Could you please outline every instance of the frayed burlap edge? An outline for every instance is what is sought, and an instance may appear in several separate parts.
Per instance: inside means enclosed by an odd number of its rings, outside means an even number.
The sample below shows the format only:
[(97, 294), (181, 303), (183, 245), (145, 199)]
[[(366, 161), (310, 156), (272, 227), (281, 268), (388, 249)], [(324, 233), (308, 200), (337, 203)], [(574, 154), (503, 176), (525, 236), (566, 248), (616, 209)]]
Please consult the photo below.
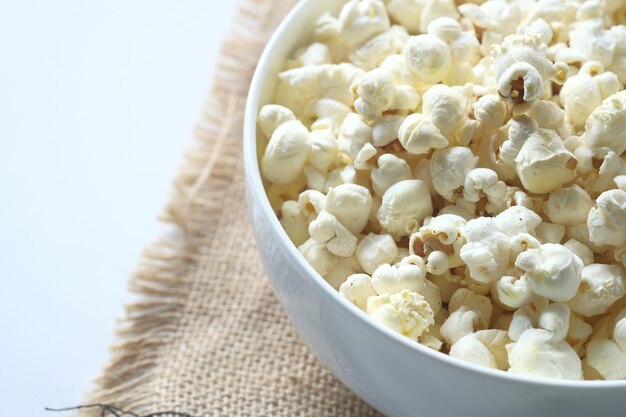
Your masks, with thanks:
[[(235, 119), (235, 115), (244, 105), (252, 70), (269, 36), (289, 9), (295, 4), (294, 0), (275, 1), (241, 0), (230, 32), (223, 44), (212, 87), (200, 121), (195, 131), (196, 145), (189, 151), (174, 183), (172, 195), (161, 220), (173, 229), (143, 252), (137, 270), (130, 279), (129, 290), (140, 299), (125, 307), (124, 318), (117, 324), (116, 340), (110, 348), (111, 358), (95, 381), (95, 387), (84, 399), (84, 404), (111, 404), (138, 414), (150, 409), (149, 405), (158, 394), (152, 385), (152, 372), (164, 354), (163, 350), (178, 325), (182, 309), (192, 288), (191, 283), (206, 240), (211, 237), (215, 223), (206, 219), (217, 219), (223, 207), (222, 202), (212, 196), (217, 195), (228, 185), (241, 151), (239, 144), (226, 142), (225, 138)], [(101, 415), (101, 410), (80, 410), (77, 415), (82, 417)]]

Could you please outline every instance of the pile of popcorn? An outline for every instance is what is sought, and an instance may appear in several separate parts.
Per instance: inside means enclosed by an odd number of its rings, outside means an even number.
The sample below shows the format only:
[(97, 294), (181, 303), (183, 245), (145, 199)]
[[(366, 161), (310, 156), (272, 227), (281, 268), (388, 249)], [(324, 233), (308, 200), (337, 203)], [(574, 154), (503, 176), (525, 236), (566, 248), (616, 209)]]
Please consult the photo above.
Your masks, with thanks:
[(261, 133), (260, 160), (268, 197), (288, 236), (315, 270), (373, 320), (433, 349), (473, 363), (518, 374), (563, 379), (626, 379), (626, 90), (626, 3), (621, 0), (385, 0), (350, 0), (336, 17), (327, 14), (316, 20), (311, 44), (298, 50), (279, 74), (274, 103), (259, 110), (258, 122)]

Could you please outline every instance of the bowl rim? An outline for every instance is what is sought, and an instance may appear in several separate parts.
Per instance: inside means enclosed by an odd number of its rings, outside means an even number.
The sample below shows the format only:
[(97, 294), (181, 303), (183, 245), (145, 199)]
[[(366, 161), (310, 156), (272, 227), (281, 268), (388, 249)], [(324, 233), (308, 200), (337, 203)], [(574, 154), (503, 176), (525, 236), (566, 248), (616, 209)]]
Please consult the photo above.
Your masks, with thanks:
[(284, 36), (295, 19), (308, 12), (315, 0), (300, 0), (281, 22), (266, 45), (256, 67), (248, 92), (245, 109), (243, 127), (243, 156), (247, 191), (258, 204), (260, 212), (277, 236), (280, 249), (288, 254), (305, 274), (307, 279), (314, 281), (321, 291), (338, 303), (346, 313), (362, 321), (381, 337), (386, 337), (410, 350), (446, 365), (458, 368), (478, 376), (511, 382), (542, 387), (584, 389), (626, 388), (626, 380), (563, 380), (521, 375), (473, 364), (434, 350), (425, 346), (381, 325), (370, 318), (367, 314), (343, 297), (309, 264), (299, 252), (282, 227), (269, 202), (262, 180), (257, 157), (257, 118), (260, 102), (260, 93), (264, 80), (268, 76), (276, 76), (269, 73), (275, 49), (283, 43)]

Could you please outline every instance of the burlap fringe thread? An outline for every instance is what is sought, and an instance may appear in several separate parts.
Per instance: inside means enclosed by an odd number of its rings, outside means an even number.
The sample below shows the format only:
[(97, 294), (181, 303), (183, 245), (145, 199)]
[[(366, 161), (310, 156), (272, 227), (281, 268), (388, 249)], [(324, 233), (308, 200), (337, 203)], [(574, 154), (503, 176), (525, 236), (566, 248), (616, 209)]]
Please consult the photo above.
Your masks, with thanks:
[[(261, 52), (270, 34), (295, 1), (291, 0), (242, 0), (240, 4), (235, 23), (223, 45), (211, 93), (196, 131), (197, 144), (186, 156), (186, 160), (174, 184), (173, 194), (162, 219), (174, 230), (144, 251), (137, 271), (130, 280), (130, 291), (138, 296), (138, 301), (126, 307), (125, 316), (118, 325), (116, 341), (111, 348), (112, 359), (95, 382), (97, 387), (84, 399), (84, 404), (107, 403), (140, 415), (169, 410), (218, 416), (234, 414), (210, 408), (212, 404), (194, 405), (206, 401), (201, 391), (194, 394), (193, 381), (170, 381), (170, 385), (180, 386), (180, 392), (163, 393), (163, 381), (171, 378), (159, 367), (163, 360), (177, 354), (172, 347), (188, 302), (193, 295), (195, 282), (203, 270), (202, 264), (210, 260), (210, 242), (217, 230), (220, 214), (225, 208), (221, 196), (232, 186), (233, 178), (241, 168), (241, 145), (240, 134), (246, 95), (251, 75)], [(329, 401), (324, 397), (331, 395), (333, 405), (325, 408), (336, 413), (298, 409), (297, 415), (371, 416), (378, 415), (321, 369), (323, 384), (330, 390), (312, 401)], [(244, 406), (240, 415), (296, 415), (279, 412), (283, 398), (277, 398), (275, 411), (270, 414), (262, 409), (252, 412)], [(77, 413), (81, 417), (102, 415), (99, 410), (82, 410)], [(165, 398), (178, 398), (177, 404), (167, 404)], [(308, 366), (317, 367), (321, 366), (314, 361)], [(290, 400), (297, 402), (303, 400), (297, 397)], [(193, 357), (179, 359), (194, 361)]]

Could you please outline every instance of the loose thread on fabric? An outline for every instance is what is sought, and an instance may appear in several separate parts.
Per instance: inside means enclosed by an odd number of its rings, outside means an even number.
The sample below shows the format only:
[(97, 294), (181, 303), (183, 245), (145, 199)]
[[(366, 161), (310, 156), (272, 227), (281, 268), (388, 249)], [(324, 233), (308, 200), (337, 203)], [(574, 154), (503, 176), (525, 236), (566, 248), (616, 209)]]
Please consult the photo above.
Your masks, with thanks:
[(117, 417), (126, 417), (124, 416), (138, 417), (195, 417), (186, 413), (171, 411), (166, 411), (158, 412), (142, 415), (129, 411), (123, 410), (110, 404), (86, 404), (88, 405), (83, 405), (61, 408), (52, 408), (46, 407), (45, 411), (57, 412), (70, 411), (74, 411), (84, 409), (90, 409), (99, 408), (102, 410), (101, 417), (105, 417), (109, 414)]

